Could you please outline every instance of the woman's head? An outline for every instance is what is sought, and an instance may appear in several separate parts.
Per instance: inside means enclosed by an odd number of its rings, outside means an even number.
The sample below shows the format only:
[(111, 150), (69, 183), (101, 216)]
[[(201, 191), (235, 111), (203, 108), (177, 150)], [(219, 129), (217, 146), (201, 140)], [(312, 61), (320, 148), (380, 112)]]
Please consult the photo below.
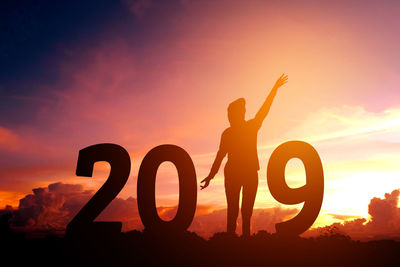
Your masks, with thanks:
[(232, 127), (233, 126), (242, 123), (245, 119), (245, 110), (246, 112), (245, 105), (245, 100), (244, 98), (240, 98), (236, 100), (229, 104), (228, 109), (228, 119)]

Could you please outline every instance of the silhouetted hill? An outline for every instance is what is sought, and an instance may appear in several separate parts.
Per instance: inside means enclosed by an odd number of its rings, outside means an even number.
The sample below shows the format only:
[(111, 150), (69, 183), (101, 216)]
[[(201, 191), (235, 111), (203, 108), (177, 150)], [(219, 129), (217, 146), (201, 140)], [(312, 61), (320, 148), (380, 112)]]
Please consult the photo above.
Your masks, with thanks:
[(1, 251), (3, 263), (11, 260), (11, 266), (133, 266), (166, 266), (221, 266), (234, 265), (251, 266), (258, 265), (281, 266), (400, 266), (400, 242), (386, 240), (363, 242), (355, 241), (344, 235), (329, 233), (316, 238), (285, 238), (262, 231), (246, 239), (235, 236), (230, 236), (225, 233), (217, 233), (207, 241), (192, 232), (176, 233), (157, 233), (134, 231), (112, 235), (98, 235), (74, 237), (75, 238), (58, 237), (51, 234), (41, 238), (28, 238), (9, 229), (2, 220), (1, 240), (2, 246)]

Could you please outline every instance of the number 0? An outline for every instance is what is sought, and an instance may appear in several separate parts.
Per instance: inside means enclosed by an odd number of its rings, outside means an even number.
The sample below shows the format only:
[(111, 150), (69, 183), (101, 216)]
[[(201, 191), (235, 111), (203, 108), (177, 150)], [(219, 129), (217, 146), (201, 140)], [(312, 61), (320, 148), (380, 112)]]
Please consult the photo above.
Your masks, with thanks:
[[(195, 169), (191, 158), (187, 152), (181, 148), (175, 145), (161, 145), (154, 148), (147, 153), (142, 162), (139, 170), (137, 188), (137, 197), (139, 214), (146, 229), (154, 231), (184, 231), (189, 227), (195, 214), (197, 198), (197, 186)], [(170, 221), (164, 221), (158, 216), (155, 197), (155, 184), (158, 167), (165, 161), (170, 161), (177, 167), (179, 182), (179, 202), (176, 216)]]
[[(300, 141), (290, 141), (282, 144), (274, 150), (270, 158), (267, 169), (267, 180), (270, 192), (276, 200), (284, 204), (298, 204), (304, 202), (304, 206), (297, 216), (287, 221), (276, 224), (276, 229), (278, 234), (289, 235), (299, 235), (308, 229), (314, 222), (318, 216), (322, 204), (324, 188), (324, 179), (322, 163), (316, 150), (308, 143)], [(293, 158), (299, 158), (304, 164), (306, 176), (306, 184), (298, 188), (290, 188), (287, 184), (285, 178), (285, 170), (287, 162)]]

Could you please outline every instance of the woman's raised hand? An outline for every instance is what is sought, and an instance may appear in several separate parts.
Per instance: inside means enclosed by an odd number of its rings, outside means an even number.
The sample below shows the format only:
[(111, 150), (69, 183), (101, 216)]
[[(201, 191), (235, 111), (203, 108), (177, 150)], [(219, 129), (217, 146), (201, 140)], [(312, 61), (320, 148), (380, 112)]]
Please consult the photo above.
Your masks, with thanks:
[(274, 86), (274, 89), (277, 89), (286, 83), (287, 83), (288, 79), (288, 75), (287, 75), (283, 73), (276, 82)]

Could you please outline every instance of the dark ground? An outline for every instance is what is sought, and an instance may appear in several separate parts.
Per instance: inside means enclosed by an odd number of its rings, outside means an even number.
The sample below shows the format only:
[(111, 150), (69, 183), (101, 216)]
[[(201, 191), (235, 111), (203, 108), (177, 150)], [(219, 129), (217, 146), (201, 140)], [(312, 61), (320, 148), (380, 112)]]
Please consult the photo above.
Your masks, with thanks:
[(250, 266), (258, 265), (279, 266), (400, 266), (400, 243), (392, 240), (384, 240), (363, 242), (351, 240), (348, 236), (332, 233), (327, 233), (316, 238), (285, 238), (262, 231), (246, 239), (228, 235), (224, 233), (217, 233), (207, 241), (191, 232), (154, 234), (156, 233), (134, 231), (117, 234), (95, 234), (91, 236), (70, 238), (60, 237), (50, 234), (44, 237), (36, 238), (28, 238), (25, 234), (11, 230), (3, 217), (0, 227), (1, 255), (2, 262), (1, 266), (145, 266), (229, 266), (233, 265)]

